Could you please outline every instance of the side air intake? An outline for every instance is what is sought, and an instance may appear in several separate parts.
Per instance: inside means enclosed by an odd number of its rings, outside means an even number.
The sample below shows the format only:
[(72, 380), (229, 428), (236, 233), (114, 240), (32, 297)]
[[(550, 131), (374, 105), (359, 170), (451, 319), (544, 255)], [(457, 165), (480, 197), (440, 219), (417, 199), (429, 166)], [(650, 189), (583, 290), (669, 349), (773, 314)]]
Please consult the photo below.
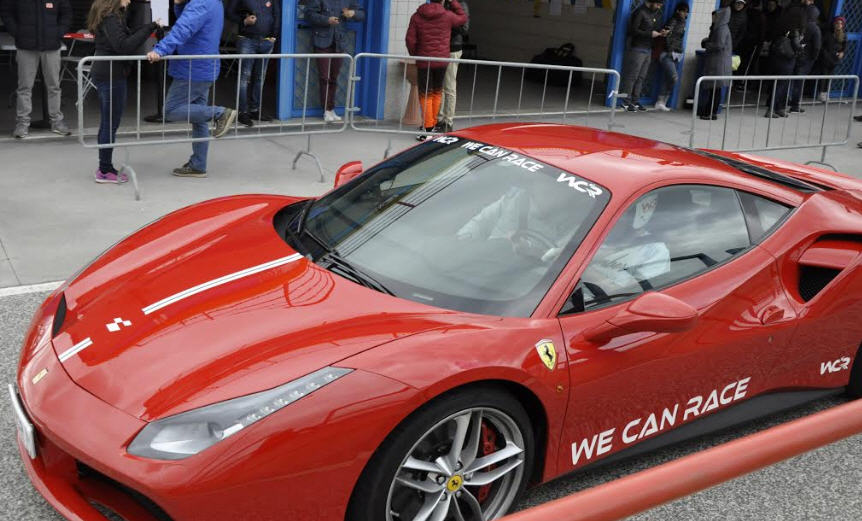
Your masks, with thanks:
[(806, 302), (811, 300), (839, 275), (846, 268), (855, 262), (862, 253), (862, 237), (853, 235), (828, 235), (820, 238), (803, 253), (799, 261), (799, 295)]

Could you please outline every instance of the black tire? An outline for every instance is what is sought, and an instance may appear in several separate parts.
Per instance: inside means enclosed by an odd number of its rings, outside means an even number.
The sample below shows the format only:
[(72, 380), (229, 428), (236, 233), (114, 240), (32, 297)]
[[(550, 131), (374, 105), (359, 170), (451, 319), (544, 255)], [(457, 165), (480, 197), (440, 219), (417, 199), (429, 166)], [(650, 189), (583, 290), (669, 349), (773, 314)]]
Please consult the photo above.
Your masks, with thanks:
[(855, 357), (853, 366), (851, 370), (849, 383), (847, 387), (847, 393), (849, 397), (855, 399), (862, 398), (862, 359), (862, 347), (861, 345)]
[[(512, 504), (517, 502), (532, 477), (535, 460), (535, 443), (533, 430), (529, 417), (521, 403), (511, 394), (499, 387), (491, 385), (477, 385), (447, 393), (424, 405), (399, 424), (377, 449), (363, 471), (353, 492), (349, 503), (346, 517), (346, 521), (387, 521), (387, 502), (392, 484), (403, 461), (425, 435), (442, 421), (464, 411), (479, 408), (495, 409), (511, 418), (519, 429), (524, 443), (524, 457), (522, 478), (519, 483)], [(506, 512), (499, 512), (495, 517), (501, 517)]]

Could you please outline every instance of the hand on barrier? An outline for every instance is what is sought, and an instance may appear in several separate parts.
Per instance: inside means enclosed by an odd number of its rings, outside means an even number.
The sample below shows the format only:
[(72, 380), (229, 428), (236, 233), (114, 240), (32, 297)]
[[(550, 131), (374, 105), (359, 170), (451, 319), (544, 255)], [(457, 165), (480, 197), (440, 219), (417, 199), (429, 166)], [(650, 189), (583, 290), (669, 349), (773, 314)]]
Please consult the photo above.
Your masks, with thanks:
[(154, 63), (160, 61), (161, 57), (158, 53), (154, 51), (151, 51), (147, 53), (147, 58), (150, 63)]

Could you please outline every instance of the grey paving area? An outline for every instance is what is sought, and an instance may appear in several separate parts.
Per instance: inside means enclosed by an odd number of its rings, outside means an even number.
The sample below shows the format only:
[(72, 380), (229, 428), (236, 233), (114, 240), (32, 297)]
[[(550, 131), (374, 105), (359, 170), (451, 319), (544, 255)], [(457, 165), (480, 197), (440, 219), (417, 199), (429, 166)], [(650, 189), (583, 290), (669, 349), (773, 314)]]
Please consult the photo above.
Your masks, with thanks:
[[(384, 135), (352, 132), (312, 138), (312, 150), (319, 154), (328, 180), (320, 183), (314, 162), (302, 157), (296, 171), (290, 170), (294, 155), (307, 144), (303, 137), (215, 142), (210, 149), (209, 179), (180, 179), (170, 176), (170, 169), (183, 163), (189, 154), (189, 144), (132, 149), (128, 160), (140, 174), (144, 199), (135, 202), (130, 186), (97, 185), (91, 181), (96, 164), (96, 151), (83, 149), (74, 139), (39, 139), (17, 142), (0, 137), (0, 288), (65, 279), (106, 248), (139, 227), (168, 212), (194, 202), (237, 193), (271, 193), (315, 195), (329, 190), (336, 167), (356, 158), (369, 165), (380, 160), (389, 142)], [(642, 514), (634, 519), (666, 519), (855, 520), (862, 519), (862, 436), (858, 436)], [(537, 504), (663, 462), (717, 443), (840, 403), (839, 399), (823, 401), (727, 432), (605, 468), (561, 479), (531, 491), (520, 507)], [(0, 400), (0, 444), (0, 520), (53, 520), (59, 518), (30, 487), (11, 442), (13, 428), (6, 400)], [(12, 380), (20, 343), (32, 313), (44, 293), (0, 298), (0, 383)], [(619, 131), (687, 145), (690, 112), (660, 113), (650, 112), (638, 114), (618, 113)], [(862, 178), (861, 151), (854, 144), (862, 139), (862, 124), (853, 124), (851, 144), (830, 149), (828, 161), (846, 173)], [(778, 151), (767, 155), (800, 162), (819, 158), (819, 150)], [(398, 151), (415, 143), (411, 136), (394, 136), (391, 150)], [(599, 125), (595, 117), (578, 121)]]
[[(670, 520), (737, 520), (794, 521), (798, 520), (857, 521), (862, 515), (862, 436), (856, 436), (825, 447), (711, 489), (646, 512), (630, 518), (637, 521)], [(820, 401), (721, 433), (595, 470), (563, 478), (529, 491), (517, 509), (527, 508), (679, 457), (744, 435), (842, 403), (842, 397)], [(0, 521), (58, 521), (62, 519), (32, 488), (25, 474), (13, 441), (14, 427), (6, 398), (0, 400)], [(0, 380), (4, 385), (14, 378), (20, 344), (32, 314), (47, 293), (0, 297)]]

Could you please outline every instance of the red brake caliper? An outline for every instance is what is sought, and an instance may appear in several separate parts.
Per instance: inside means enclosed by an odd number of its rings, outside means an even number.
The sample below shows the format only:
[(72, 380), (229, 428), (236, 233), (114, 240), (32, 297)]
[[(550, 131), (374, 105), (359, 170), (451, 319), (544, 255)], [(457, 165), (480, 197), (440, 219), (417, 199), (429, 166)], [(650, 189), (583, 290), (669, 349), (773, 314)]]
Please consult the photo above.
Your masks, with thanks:
[[(493, 429), (491, 428), (483, 421), (481, 426), (482, 430), (481, 451), (480, 457), (493, 453), (497, 450), (497, 436)], [(491, 491), (491, 484), (479, 487), (477, 495), (477, 498), (480, 503), (484, 503)], [(489, 466), (489, 470), (494, 468), (496, 466), (493, 465)]]

